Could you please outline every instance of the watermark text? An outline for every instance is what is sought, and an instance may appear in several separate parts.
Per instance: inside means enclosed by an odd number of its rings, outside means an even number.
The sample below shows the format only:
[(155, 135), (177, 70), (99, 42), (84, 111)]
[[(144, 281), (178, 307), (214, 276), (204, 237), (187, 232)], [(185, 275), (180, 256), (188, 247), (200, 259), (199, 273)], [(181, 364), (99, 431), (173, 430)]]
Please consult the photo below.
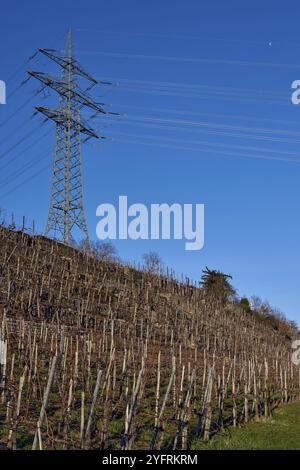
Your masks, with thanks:
[(113, 240), (117, 239), (124, 240), (128, 239), (135, 240), (160, 240), (185, 240), (185, 250), (190, 251), (202, 250), (204, 243), (204, 204), (183, 204), (174, 203), (170, 205), (165, 203), (159, 204), (151, 204), (150, 207), (140, 203), (129, 205), (127, 196), (119, 196), (119, 203), (118, 208), (111, 204), (106, 203), (98, 206), (96, 212), (97, 217), (101, 218), (97, 224), (96, 231), (97, 237), (101, 240), (109, 239)]
[(0, 104), (4, 105), (5, 103), (6, 105), (6, 85), (4, 81), (0, 80)]

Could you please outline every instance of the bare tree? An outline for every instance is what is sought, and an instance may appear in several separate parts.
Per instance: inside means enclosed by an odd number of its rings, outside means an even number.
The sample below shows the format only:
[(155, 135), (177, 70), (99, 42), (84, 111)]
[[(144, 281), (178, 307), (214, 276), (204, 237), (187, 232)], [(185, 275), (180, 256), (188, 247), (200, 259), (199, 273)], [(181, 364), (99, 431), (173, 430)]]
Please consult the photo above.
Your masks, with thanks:
[(98, 240), (95, 242), (90, 242), (86, 240), (82, 240), (79, 244), (79, 249), (86, 253), (90, 253), (94, 256), (100, 261), (107, 262), (118, 262), (119, 259), (116, 247), (110, 242), (106, 242)]
[(143, 256), (143, 262), (146, 270), (152, 273), (156, 274), (160, 274), (162, 270), (163, 266), (163, 263), (161, 258), (157, 252), (151, 251), (149, 253), (145, 253)]
[(294, 334), (298, 328), (296, 323), (289, 321), (281, 310), (277, 308), (270, 305), (268, 301), (263, 301), (259, 296), (253, 296), (250, 301), (251, 303), (251, 308), (258, 318), (271, 325), (273, 329), (278, 330), (282, 333), (287, 335)]
[(96, 256), (100, 261), (109, 262), (117, 262), (120, 260), (119, 259), (116, 247), (110, 242), (106, 242), (97, 240), (94, 244), (93, 242), (92, 248), (94, 251)]

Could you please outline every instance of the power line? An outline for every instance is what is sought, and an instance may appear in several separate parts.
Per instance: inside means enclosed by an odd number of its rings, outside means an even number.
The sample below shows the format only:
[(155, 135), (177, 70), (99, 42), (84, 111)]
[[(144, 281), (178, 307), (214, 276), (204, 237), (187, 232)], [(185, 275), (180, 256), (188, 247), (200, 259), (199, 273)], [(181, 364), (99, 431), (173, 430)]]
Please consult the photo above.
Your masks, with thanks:
[[(300, 140), (294, 140), (286, 138), (272, 137), (264, 135), (244, 134), (240, 134), (232, 132), (228, 132), (220, 130), (200, 129), (193, 129), (186, 127), (182, 127), (158, 124), (153, 124), (150, 122), (143, 123), (138, 121), (124, 121), (123, 124), (128, 125), (142, 127), (154, 128), (166, 130), (176, 131), (181, 130), (179, 131), (198, 133), (216, 136), (233, 137), (245, 140), (252, 140), (273, 142), (295, 144), (299, 144)], [(123, 122), (120, 121), (119, 124)]]
[(51, 131), (50, 130), (48, 131), (37, 139), (27, 147), (23, 150), (16, 154), (8, 161), (3, 165), (0, 167), (0, 171), (2, 171), (5, 169), (18, 159), (19, 157), (24, 155), (27, 151), (32, 149), (32, 147), (36, 145), (38, 143), (44, 138), (48, 135), (49, 135)]
[(80, 55), (97, 56), (106, 57), (110, 57), (118, 59), (138, 59), (153, 60), (172, 61), (176, 62), (197, 63), (215, 64), (224, 65), (232, 65), (255, 66), (261, 67), (282, 68), (287, 68), (296, 69), (300, 68), (299, 64), (274, 63), (268, 62), (260, 62), (246, 61), (234, 60), (220, 59), (198, 58), (179, 57), (173, 56), (148, 55), (142, 54), (122, 53), (118, 53), (99, 51), (78, 51), (77, 54)]
[[(10, 138), (15, 136), (16, 132), (14, 128), (13, 131), (7, 135), (2, 139), (1, 140), (0, 145), (6, 143)], [(17, 125), (18, 131), (21, 129), (22, 129), (27, 126), (30, 122), (30, 119), (29, 121), (28, 118), (26, 120), (21, 122), (21, 123)]]
[(1, 123), (0, 122), (0, 127), (3, 127), (17, 114), (29, 103), (34, 99), (41, 90), (38, 90), (31, 96), (11, 114), (6, 120)]
[[(21, 176), (41, 161), (41, 155), (37, 155), (39, 156), (32, 159), (23, 166), (17, 170), (14, 171), (1, 181), (0, 182), (0, 187), (2, 188), (8, 185), (20, 176)], [(48, 149), (47, 152), (43, 154), (42, 159), (45, 155), (49, 155)]]
[(197, 111), (186, 110), (182, 109), (166, 108), (166, 107), (162, 108), (143, 106), (137, 106), (129, 104), (119, 104), (118, 106), (120, 107), (151, 112), (155, 112), (169, 114), (191, 115), (194, 116), (207, 116), (225, 119), (238, 119), (252, 121), (270, 122), (278, 124), (290, 124), (299, 127), (299, 122), (297, 121), (284, 120), (269, 118), (264, 118), (256, 116), (236, 115), (231, 114), (213, 113)]
[(169, 142), (173, 142), (181, 144), (186, 144), (201, 145), (213, 147), (229, 149), (238, 150), (247, 150), (255, 152), (277, 154), (283, 156), (299, 156), (299, 152), (291, 152), (281, 151), (277, 149), (271, 149), (263, 147), (243, 146), (245, 145), (227, 144), (218, 142), (214, 142), (199, 140), (177, 139), (171, 138), (167, 138), (159, 136), (134, 134), (124, 133), (116, 131), (114, 135), (118, 135), (139, 138), (145, 138), (156, 139)]
[(29, 81), (30, 77), (29, 77), (25, 79), (13, 90), (13, 91), (8, 94), (7, 99), (11, 99), (25, 84)]
[(21, 66), (20, 66), (5, 80), (6, 82), (7, 83), (11, 81), (16, 75), (26, 67), (28, 63), (36, 57), (38, 51), (35, 51), (30, 57), (23, 62)]
[[(31, 131), (27, 134), (15, 144), (8, 149), (8, 150), (4, 152), (0, 155), (0, 159), (4, 158), (5, 157), (11, 153), (12, 151), (26, 140), (30, 138), (36, 132), (40, 130), (40, 129), (41, 128), (37, 127), (32, 131)], [(51, 131), (48, 131), (40, 137), (32, 143), (31, 143), (30, 147), (31, 147), (37, 143)]]
[(19, 184), (17, 185), (12, 189), (2, 194), (0, 194), (0, 198), (3, 199), (7, 197), (11, 194), (16, 192), (17, 190), (25, 185), (29, 182), (30, 182), (42, 173), (48, 169), (52, 166), (52, 164), (48, 164), (40, 169), (39, 171), (35, 173)]
[(130, 79), (126, 78), (107, 78), (104, 80), (109, 80), (115, 82), (117, 86), (124, 85), (128, 85), (150, 87), (148, 86), (182, 89), (187, 91), (202, 90), (223, 91), (242, 94), (250, 94), (269, 95), (277, 97), (278, 95), (282, 95), (282, 97), (285, 97), (287, 93), (283, 91), (275, 91), (263, 89), (248, 88), (244, 88), (228, 86), (211, 85), (203, 84), (195, 84), (179, 82), (174, 82), (151, 80)]
[(243, 132), (258, 132), (262, 133), (279, 135), (284, 134), (296, 137), (300, 137), (300, 132), (283, 129), (275, 129), (260, 127), (241, 126), (228, 124), (211, 122), (207, 121), (195, 121), (180, 119), (174, 119), (162, 117), (153, 116), (137, 115), (126, 114), (118, 118), (115, 122), (124, 122), (126, 125), (126, 122), (131, 120), (140, 122), (142, 121), (163, 123), (170, 124), (168, 123), (182, 125), (190, 127), (209, 127), (218, 129), (222, 129), (237, 130)]
[(251, 103), (256, 102), (276, 105), (290, 106), (289, 100), (262, 99), (264, 98), (256, 97), (238, 96), (231, 93), (220, 92), (220, 93), (212, 91), (208, 93), (203, 91), (203, 93), (190, 93), (192, 92), (187, 93), (183, 91), (169, 90), (158, 89), (146, 87), (145, 88), (141, 88), (126, 86), (115, 88), (115, 91), (121, 91), (133, 93), (138, 93), (154, 95), (165, 96), (174, 96), (195, 99), (193, 98), (202, 99), (231, 101), (242, 102), (249, 102)]
[[(169, 142), (171, 144), (165, 143), (161, 143), (159, 139), (153, 142), (148, 142), (145, 140), (141, 141), (137, 139), (130, 139), (129, 135), (127, 139), (125, 135), (125, 137), (117, 137), (113, 139), (113, 140), (125, 143), (134, 144), (139, 144), (147, 146), (154, 146), (164, 148), (168, 148), (178, 150), (186, 150), (200, 152), (202, 153), (207, 152), (215, 154), (219, 154), (234, 157), (242, 157), (254, 159), (265, 160), (279, 161), (293, 163), (300, 163), (300, 160), (291, 159), (280, 157), (261, 155), (257, 155), (241, 153), (236, 154), (232, 152), (207, 148), (204, 149), (187, 146), (175, 144), (173, 146), (171, 142), (177, 142), (175, 139)], [(148, 140), (149, 136), (142, 136)]]

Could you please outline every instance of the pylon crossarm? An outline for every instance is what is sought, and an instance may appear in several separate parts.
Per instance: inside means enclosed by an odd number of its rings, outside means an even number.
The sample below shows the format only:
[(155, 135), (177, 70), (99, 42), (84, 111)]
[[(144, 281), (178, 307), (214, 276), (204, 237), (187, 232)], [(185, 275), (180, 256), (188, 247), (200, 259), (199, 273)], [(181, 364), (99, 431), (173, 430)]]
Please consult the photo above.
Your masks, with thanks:
[[(90, 137), (99, 138), (98, 134), (95, 131), (82, 121), (78, 124), (77, 120), (68, 116), (66, 112), (58, 109), (53, 109), (42, 107), (36, 107), (37, 111), (47, 116), (47, 118), (53, 120), (58, 124), (67, 128), (71, 122), (71, 126), (78, 126), (81, 133), (88, 135)], [(105, 139), (103, 136), (100, 138)]]
[(63, 68), (67, 69), (71, 66), (73, 73), (75, 72), (78, 75), (96, 84), (99, 82), (87, 72), (84, 69), (77, 61), (74, 57), (70, 58), (68, 57), (61, 57), (60, 53), (58, 51), (51, 49), (39, 48), (38, 50), (49, 58), (57, 63)]
[(96, 115), (98, 113), (107, 114), (107, 112), (100, 103), (95, 102), (87, 93), (77, 87), (74, 89), (69, 89), (67, 82), (61, 80), (43, 73), (42, 72), (28, 71), (28, 74), (42, 82), (45, 85), (55, 90), (58, 94), (64, 96), (66, 99), (70, 93), (72, 99), (77, 99), (78, 102), (84, 106), (86, 106), (96, 111)]

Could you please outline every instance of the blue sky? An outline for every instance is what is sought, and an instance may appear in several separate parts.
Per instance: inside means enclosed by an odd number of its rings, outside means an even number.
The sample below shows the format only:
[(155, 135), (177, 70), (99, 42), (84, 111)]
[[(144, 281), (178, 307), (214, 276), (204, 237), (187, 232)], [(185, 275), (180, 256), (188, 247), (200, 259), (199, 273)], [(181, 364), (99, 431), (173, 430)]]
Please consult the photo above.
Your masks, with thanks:
[(90, 234), (94, 239), (97, 220), (95, 213), (97, 205), (105, 202), (116, 203), (120, 194), (128, 195), (129, 203), (205, 203), (205, 248), (198, 252), (186, 252), (182, 241), (117, 241), (116, 245), (121, 256), (128, 260), (140, 260), (143, 253), (152, 250), (158, 251), (167, 265), (198, 280), (205, 265), (231, 274), (240, 295), (259, 295), (284, 311), (289, 318), (300, 321), (299, 304), (300, 253), (299, 248), (300, 108), (290, 103), (292, 81), (300, 78), (299, 2), (285, 2), (279, 6), (270, 1), (179, 1), (175, 0), (88, 2), (84, 9), (81, 3), (63, 0), (47, 3), (31, 2), (6, 2), (1, 5), (0, 79), (7, 80), (8, 98), (6, 106), (0, 106), (0, 207), (8, 213), (35, 219), (38, 229), (43, 230), (48, 212), (52, 168), (42, 169), (51, 163), (54, 143), (54, 128), (50, 123), (41, 126), (41, 117), (30, 119), (35, 105), (54, 106), (56, 96), (32, 95), (38, 86), (32, 81), (18, 89), (26, 74), (26, 68), (57, 74), (59, 69), (40, 55), (25, 66), (26, 61), (38, 47), (63, 49), (69, 27), (73, 28), (75, 50), (79, 61), (97, 78), (110, 79), (118, 86), (96, 87), (92, 94), (115, 110), (127, 115), (119, 119), (98, 119), (92, 124), (113, 139), (101, 144), (91, 143), (83, 147), (84, 194)]

